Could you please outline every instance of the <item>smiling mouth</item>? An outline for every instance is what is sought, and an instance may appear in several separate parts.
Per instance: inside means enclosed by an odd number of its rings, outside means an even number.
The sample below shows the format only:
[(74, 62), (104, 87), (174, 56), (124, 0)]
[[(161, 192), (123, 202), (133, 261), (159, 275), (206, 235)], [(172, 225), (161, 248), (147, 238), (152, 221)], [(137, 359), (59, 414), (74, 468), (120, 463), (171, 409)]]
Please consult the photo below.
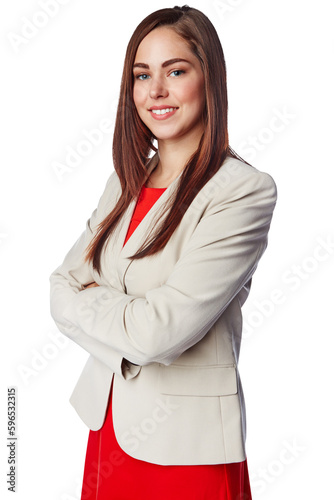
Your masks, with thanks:
[(179, 108), (177, 107), (165, 107), (167, 108), (153, 109), (152, 108), (148, 110), (151, 114), (152, 117), (156, 120), (165, 120), (173, 116)]
[(159, 115), (163, 115), (167, 113), (170, 113), (176, 110), (178, 108), (174, 108), (170, 107), (171, 108), (157, 109), (151, 109), (150, 111), (154, 114)]

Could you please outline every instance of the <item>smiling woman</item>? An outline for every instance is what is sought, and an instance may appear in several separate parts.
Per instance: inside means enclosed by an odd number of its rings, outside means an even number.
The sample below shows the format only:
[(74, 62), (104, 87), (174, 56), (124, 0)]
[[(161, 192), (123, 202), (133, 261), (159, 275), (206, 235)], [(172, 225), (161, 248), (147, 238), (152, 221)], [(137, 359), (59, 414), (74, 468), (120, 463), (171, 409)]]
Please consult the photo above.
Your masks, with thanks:
[(227, 93), (224, 55), (217, 33), (208, 18), (198, 10), (185, 6), (154, 11), (137, 26), (127, 47), (113, 142), (114, 171), (109, 178), (105, 190), (83, 233), (51, 276), (51, 313), (59, 329), (89, 352), (90, 356), (70, 400), (89, 430), (81, 500), (188, 500), (250, 500), (251, 496), (245, 447), (246, 430), (245, 405), (238, 367), (242, 328), (241, 308), (248, 296), (252, 277), (267, 244), (267, 237), (276, 200), (276, 187), (272, 178), (243, 161), (229, 146), (227, 124)]
[(154, 184), (167, 185), (178, 175), (183, 168), (189, 152), (196, 150), (204, 130), (204, 110), (205, 106), (204, 75), (199, 61), (183, 38), (172, 29), (167, 27), (159, 27), (149, 33), (141, 42), (138, 47), (134, 64), (134, 77), (133, 98), (138, 114), (145, 125), (151, 130), (159, 144), (159, 163), (149, 183), (153, 188)]

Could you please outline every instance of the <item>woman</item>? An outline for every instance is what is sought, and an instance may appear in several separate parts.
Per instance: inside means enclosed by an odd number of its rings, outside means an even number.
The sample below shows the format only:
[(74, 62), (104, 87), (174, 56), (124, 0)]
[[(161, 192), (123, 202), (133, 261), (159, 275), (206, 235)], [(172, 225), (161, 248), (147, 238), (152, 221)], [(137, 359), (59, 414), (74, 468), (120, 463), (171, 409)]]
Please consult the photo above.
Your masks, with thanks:
[(227, 94), (224, 56), (217, 33), (208, 18), (198, 10), (185, 6), (158, 10), (143, 20), (132, 34), (126, 54), (113, 142), (114, 171), (109, 178), (105, 190), (83, 233), (51, 276), (51, 313), (60, 330), (91, 354), (71, 398), (71, 403), (90, 429), (83, 482), (82, 499), (176, 499), (245, 500), (251, 498), (245, 447), (245, 406), (237, 367), (242, 329), (241, 307), (248, 296), (252, 276), (267, 245), (267, 236), (276, 200), (275, 183), (269, 175), (259, 171), (242, 160), (229, 147), (227, 125)]

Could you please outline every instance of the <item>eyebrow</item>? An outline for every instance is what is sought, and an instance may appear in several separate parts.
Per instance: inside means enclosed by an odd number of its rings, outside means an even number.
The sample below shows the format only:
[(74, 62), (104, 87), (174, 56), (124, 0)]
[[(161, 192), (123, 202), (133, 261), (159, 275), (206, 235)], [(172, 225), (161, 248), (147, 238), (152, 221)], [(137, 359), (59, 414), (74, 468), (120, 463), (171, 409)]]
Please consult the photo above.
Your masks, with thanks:
[[(178, 62), (185, 62), (189, 64), (191, 64), (190, 61), (187, 60), (182, 58), (173, 58), (162, 63), (161, 67), (164, 68), (170, 65), (174, 64)], [(139, 63), (141, 62), (133, 64), (133, 68), (140, 67), (138, 68), (142, 68), (149, 69), (149, 65), (145, 63)]]

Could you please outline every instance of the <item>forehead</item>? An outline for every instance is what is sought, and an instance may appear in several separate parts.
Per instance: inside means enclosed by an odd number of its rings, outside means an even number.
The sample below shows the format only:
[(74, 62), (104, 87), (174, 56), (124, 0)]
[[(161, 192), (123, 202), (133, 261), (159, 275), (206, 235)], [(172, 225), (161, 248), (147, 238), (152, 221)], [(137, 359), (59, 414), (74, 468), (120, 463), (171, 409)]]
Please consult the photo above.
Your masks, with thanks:
[(146, 62), (142, 59), (165, 59), (169, 57), (174, 57), (183, 55), (188, 57), (195, 58), (187, 42), (171, 28), (163, 27), (165, 26), (156, 28), (146, 35), (141, 42), (138, 47), (135, 59), (135, 62)]

